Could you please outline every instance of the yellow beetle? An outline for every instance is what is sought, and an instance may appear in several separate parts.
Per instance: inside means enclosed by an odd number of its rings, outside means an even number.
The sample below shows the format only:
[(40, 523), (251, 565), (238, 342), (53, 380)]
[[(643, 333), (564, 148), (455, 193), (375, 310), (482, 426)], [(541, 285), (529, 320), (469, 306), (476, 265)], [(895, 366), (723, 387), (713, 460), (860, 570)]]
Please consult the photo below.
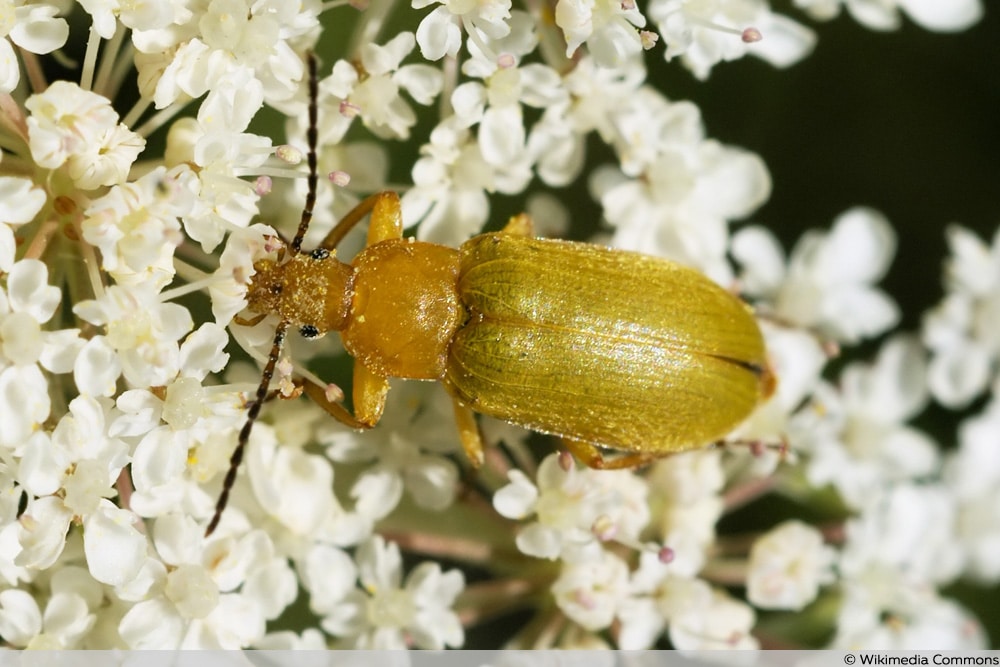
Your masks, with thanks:
[[(311, 194), (296, 238), (277, 260), (259, 260), (248, 293), (248, 309), (259, 314), (251, 323), (273, 313), (280, 319), (267, 365), (238, 442), (208, 534), (214, 530), (224, 508), (251, 429), (266, 395), (287, 328), (294, 325), (308, 338), (339, 330), (346, 350), (354, 357), (353, 413), (326, 397), (323, 389), (306, 382), (305, 391), (335, 418), (354, 428), (370, 428), (380, 420), (391, 377), (441, 381), (452, 397), (463, 448), (474, 465), (482, 463), (483, 451), (474, 411), (559, 437), (578, 458), (591, 467), (629, 467), (669, 453), (699, 447), (724, 436), (775, 390), (775, 379), (768, 365), (762, 335), (748, 306), (698, 272), (663, 259), (581, 243), (533, 238), (530, 218), (516, 215), (501, 232), (477, 235), (457, 249), (405, 238), (398, 196), (391, 191), (370, 196), (338, 223), (316, 251), (299, 251), (311, 214)], [(334, 250), (347, 233), (370, 214), (366, 247), (348, 264), (337, 259)], [(310, 193), (315, 192), (315, 105), (310, 107)], [(599, 446), (629, 453), (625, 456), (604, 460)]]

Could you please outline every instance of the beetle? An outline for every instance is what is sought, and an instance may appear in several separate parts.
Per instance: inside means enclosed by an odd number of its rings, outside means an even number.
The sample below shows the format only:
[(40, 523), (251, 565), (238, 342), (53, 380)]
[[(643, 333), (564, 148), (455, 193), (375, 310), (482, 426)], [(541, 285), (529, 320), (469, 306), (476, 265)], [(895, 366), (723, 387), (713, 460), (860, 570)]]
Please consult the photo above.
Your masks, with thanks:
[[(272, 348), (240, 436), (207, 535), (215, 529), (224, 508), (253, 425), (265, 399), (287, 330), (295, 326), (308, 339), (339, 331), (346, 350), (353, 356), (353, 413), (308, 382), (303, 390), (338, 421), (358, 430), (376, 426), (382, 413), (391, 378), (440, 381), (452, 397), (461, 443), (473, 466), (483, 462), (483, 446), (474, 413), (483, 413), (536, 431), (556, 435), (577, 458), (593, 468), (632, 467), (671, 453), (701, 447), (726, 435), (775, 390), (776, 379), (768, 364), (763, 337), (749, 306), (697, 271), (664, 259), (584, 243), (534, 238), (530, 217), (514, 216), (500, 232), (479, 234), (456, 248), (404, 238), (399, 197), (391, 191), (371, 195), (339, 221), (315, 251), (300, 251), (316, 197), (316, 102), (310, 104), (309, 153), (309, 195), (296, 238), (276, 259), (258, 260), (247, 292), (248, 310), (257, 313), (251, 324), (275, 313), (279, 319)], [(366, 245), (348, 264), (336, 258), (336, 248), (347, 233), (370, 216)], [(310, 61), (310, 98), (315, 101), (315, 63)], [(601, 448), (626, 452), (606, 460)]]

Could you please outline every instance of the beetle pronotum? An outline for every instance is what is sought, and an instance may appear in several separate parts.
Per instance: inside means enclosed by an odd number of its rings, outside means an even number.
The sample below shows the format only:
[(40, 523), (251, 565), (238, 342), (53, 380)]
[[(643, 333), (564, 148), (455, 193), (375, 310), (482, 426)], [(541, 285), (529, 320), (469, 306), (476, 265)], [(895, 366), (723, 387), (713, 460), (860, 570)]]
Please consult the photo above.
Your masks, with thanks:
[[(300, 252), (317, 194), (317, 89), (315, 60), (309, 57), (308, 195), (296, 236), (278, 260), (258, 260), (248, 293), (248, 308), (262, 318), (271, 313), (279, 316), (271, 351), (239, 437), (207, 535), (217, 528), (252, 428), (265, 399), (287, 330), (294, 325), (308, 338), (339, 330), (346, 349), (354, 357), (353, 414), (308, 382), (304, 391), (338, 420), (355, 429), (371, 428), (380, 420), (391, 377), (441, 381), (452, 397), (461, 441), (472, 464), (479, 465), (484, 455), (474, 411), (559, 437), (576, 457), (593, 468), (635, 466), (666, 454), (699, 447), (723, 437), (774, 391), (775, 379), (768, 366), (762, 337), (749, 306), (698, 272), (667, 260), (587, 244), (533, 238), (530, 218), (516, 215), (500, 232), (477, 235), (457, 249), (404, 238), (398, 195), (387, 191), (370, 196), (339, 221), (314, 252)], [(370, 214), (366, 246), (349, 264), (336, 259), (334, 250), (347, 233)], [(615, 459), (603, 459), (599, 446), (628, 453)]]

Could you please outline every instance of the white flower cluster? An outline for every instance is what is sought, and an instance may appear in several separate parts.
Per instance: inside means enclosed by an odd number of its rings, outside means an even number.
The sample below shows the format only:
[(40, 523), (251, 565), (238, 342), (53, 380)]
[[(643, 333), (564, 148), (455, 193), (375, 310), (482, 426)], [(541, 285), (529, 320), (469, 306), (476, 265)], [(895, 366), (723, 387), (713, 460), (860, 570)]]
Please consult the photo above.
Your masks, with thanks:
[[(708, 138), (696, 105), (669, 99), (647, 81), (642, 53), (663, 40), (666, 54), (703, 79), (721, 62), (751, 54), (783, 67), (807, 55), (815, 39), (809, 29), (773, 11), (766, 0), (557, 1), (544, 17), (506, 1), (414, 0), (409, 8), (380, 3), (364, 11), (318, 0), (174, 0), (162, 2), (0, 0), (0, 295), (0, 641), (16, 648), (442, 648), (463, 646), (466, 625), (547, 594), (555, 600), (510, 645), (644, 648), (667, 640), (678, 649), (759, 647), (755, 609), (801, 610), (834, 591), (842, 597), (834, 646), (977, 648), (986, 641), (973, 617), (939, 590), (963, 574), (991, 584), (1000, 580), (1000, 457), (994, 444), (1000, 421), (996, 398), (963, 425), (953, 455), (908, 423), (932, 396), (945, 405), (963, 405), (1000, 383), (1000, 240), (991, 248), (964, 230), (952, 231), (948, 297), (926, 320), (922, 342), (903, 334), (887, 339), (873, 365), (851, 364), (830, 380), (826, 343), (855, 344), (895, 328), (899, 309), (878, 287), (896, 249), (889, 221), (869, 208), (848, 209), (828, 231), (806, 234), (788, 256), (764, 227), (729, 228), (768, 199), (771, 177), (759, 156)], [(361, 195), (390, 187), (388, 174), (410, 174), (402, 196), (403, 217), (421, 239), (455, 245), (484, 228), (494, 195), (533, 195), (537, 185), (560, 187), (584, 179), (611, 232), (597, 240), (686, 263), (743, 292), (760, 309), (779, 389), (740, 429), (730, 447), (669, 457), (642, 472), (582, 470), (564, 453), (535, 462), (519, 429), (487, 419), (481, 425), (488, 442), (505, 442), (508, 459), (491, 450), (476, 480), (463, 473), (451, 402), (440, 387), (396, 382), (379, 426), (364, 434), (346, 430), (306, 401), (274, 400), (251, 435), (243, 470), (216, 533), (204, 537), (260, 372), (230, 361), (231, 339), (256, 360), (271, 343), (274, 318), (238, 327), (255, 259), (273, 249), (274, 230), (297, 226), (303, 191), (301, 152), (250, 130), (264, 108), (289, 116), (288, 133), (299, 146), (308, 126), (305, 54), (319, 44), (323, 15), (355, 27), (319, 80), (319, 164), (340, 187), (321, 186), (307, 248)], [(832, 529), (790, 520), (748, 537), (719, 534), (718, 521), (741, 505), (772, 492), (806, 504), (820, 488), (833, 488), (850, 517)], [(930, 29), (959, 30), (979, 19), (979, 1), (796, 1), (820, 19), (835, 15), (842, 4), (866, 26), (894, 27), (899, 10)], [(46, 82), (37, 57), (61, 49), (85, 17), (91, 24), (79, 80)], [(403, 558), (401, 549), (474, 566), (496, 578), (467, 585), (462, 569)], [(413, 11), (416, 31), (387, 34), (388, 13)], [(130, 73), (140, 99), (122, 114), (112, 104)], [(312, 376), (282, 359), (273, 384), (294, 396), (293, 372)], [(301, 595), (295, 632), (272, 630)], [(760, 443), (787, 442), (793, 456), (783, 463), (772, 449), (753, 457)], [(595, 167), (587, 145), (597, 140), (614, 160)]]

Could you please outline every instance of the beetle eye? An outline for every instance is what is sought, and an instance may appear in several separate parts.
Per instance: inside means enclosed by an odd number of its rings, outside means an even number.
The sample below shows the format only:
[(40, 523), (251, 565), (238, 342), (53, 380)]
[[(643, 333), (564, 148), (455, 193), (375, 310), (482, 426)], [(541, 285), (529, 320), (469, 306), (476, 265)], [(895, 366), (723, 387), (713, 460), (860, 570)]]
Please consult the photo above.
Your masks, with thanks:
[(310, 254), (313, 260), (325, 260), (330, 256), (330, 252), (324, 248), (315, 248)]
[(313, 325), (303, 325), (299, 330), (300, 334), (304, 337), (308, 339), (314, 338), (319, 336), (319, 331), (317, 327)]
[(281, 295), (283, 288), (282, 284), (278, 283), (272, 283), (269, 287), (269, 291), (272, 295), (276, 296)]

